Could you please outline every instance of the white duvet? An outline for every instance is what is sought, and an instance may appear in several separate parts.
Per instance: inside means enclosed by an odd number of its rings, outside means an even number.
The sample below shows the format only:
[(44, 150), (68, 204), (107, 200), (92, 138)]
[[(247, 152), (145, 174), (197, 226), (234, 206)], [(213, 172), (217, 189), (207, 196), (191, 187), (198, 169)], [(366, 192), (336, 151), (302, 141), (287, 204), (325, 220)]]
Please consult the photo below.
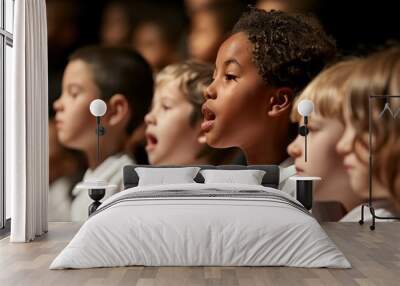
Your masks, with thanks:
[[(109, 198), (102, 204), (97, 213), (88, 219), (72, 240), (50, 265), (50, 269), (106, 267), (135, 265), (156, 266), (272, 266), (351, 268), (350, 264), (341, 252), (329, 238), (315, 219), (299, 206), (298, 202), (282, 192), (276, 189), (253, 185), (203, 184), (194, 183), (158, 186), (145, 186), (128, 189)], [(221, 192), (240, 193), (240, 197), (233, 194), (225, 197), (213, 196), (180, 196), (178, 191), (198, 192), (202, 194)], [(146, 193), (166, 192), (176, 190), (178, 195), (171, 197), (147, 197), (129, 199), (129, 196), (146, 195)], [(260, 198), (251, 196), (252, 191), (262, 191)]]

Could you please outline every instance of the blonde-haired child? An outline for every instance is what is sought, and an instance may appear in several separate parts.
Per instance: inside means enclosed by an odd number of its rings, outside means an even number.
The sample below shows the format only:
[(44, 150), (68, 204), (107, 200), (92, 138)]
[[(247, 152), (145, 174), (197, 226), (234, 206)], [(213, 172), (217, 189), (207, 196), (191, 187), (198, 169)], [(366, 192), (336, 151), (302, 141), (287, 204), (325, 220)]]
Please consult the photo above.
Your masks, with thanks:
[(202, 116), (201, 107), (204, 101), (203, 94), (205, 87), (212, 81), (213, 65), (191, 61), (184, 62), (170, 65), (165, 68), (157, 75), (156, 79), (155, 92), (150, 112), (145, 116), (147, 145), (146, 148), (150, 164), (157, 165), (175, 164), (177, 165), (200, 164), (218, 164), (228, 161), (233, 150), (219, 150), (213, 149), (205, 144), (204, 135), (201, 129)]
[[(370, 95), (380, 96), (389, 95), (396, 96), (400, 95), (400, 47), (398, 46), (371, 55), (359, 65), (348, 79), (346, 86), (347, 99), (344, 104), (345, 131), (337, 146), (337, 150), (343, 157), (343, 161), (350, 177), (350, 181), (353, 191), (367, 201), (369, 194), (369, 171), (371, 176), (372, 197), (375, 214), (380, 217), (400, 216), (400, 126), (399, 122), (400, 114), (400, 99), (388, 97), (369, 99)], [(361, 216), (360, 207), (356, 208), (343, 218), (343, 221), (358, 221)], [(373, 155), (373, 168), (369, 170), (369, 148)], [(364, 208), (364, 214), (366, 221), (372, 218), (368, 208)], [(369, 123), (371, 119), (371, 131), (372, 145), (369, 144)], [(386, 103), (390, 109), (385, 110)]]
[[(292, 121), (296, 122), (303, 126), (304, 121), (303, 117), (298, 113), (297, 108), (299, 101), (306, 99), (310, 100), (314, 103), (315, 111), (310, 115), (308, 129), (309, 129), (308, 140), (308, 161), (305, 163), (304, 152), (304, 137), (300, 135), (288, 146), (288, 152), (291, 157), (294, 158), (296, 171), (298, 175), (307, 176), (313, 176), (322, 177), (321, 181), (316, 182), (314, 197), (314, 201), (317, 202), (316, 206), (327, 206), (326, 202), (339, 202), (347, 212), (360, 203), (360, 198), (352, 192), (348, 176), (346, 171), (342, 163), (342, 158), (336, 151), (336, 145), (344, 131), (344, 121), (342, 111), (342, 105), (345, 100), (345, 94), (342, 90), (343, 84), (347, 78), (359, 63), (360, 59), (353, 59), (338, 63), (328, 68), (319, 74), (304, 90), (295, 103), (292, 110), (291, 117)], [(343, 214), (321, 213), (325, 210), (320, 210), (313, 208), (321, 215), (321, 219), (332, 220), (339, 220)]]

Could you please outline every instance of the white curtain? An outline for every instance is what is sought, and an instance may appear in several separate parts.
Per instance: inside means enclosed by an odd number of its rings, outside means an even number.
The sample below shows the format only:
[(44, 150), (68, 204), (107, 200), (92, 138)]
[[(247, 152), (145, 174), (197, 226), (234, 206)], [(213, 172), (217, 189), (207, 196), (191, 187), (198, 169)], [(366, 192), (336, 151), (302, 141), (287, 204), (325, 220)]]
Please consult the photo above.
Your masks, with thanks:
[(13, 49), (14, 63), (12, 88), (13, 92), (5, 99), (6, 103), (6, 187), (11, 189), (11, 231), (10, 242), (28, 242), (41, 235), (48, 230), (47, 215), (48, 175), (48, 110), (47, 47), (47, 30), (45, 0), (19, 0), (15, 2), (14, 31), (14, 45)]

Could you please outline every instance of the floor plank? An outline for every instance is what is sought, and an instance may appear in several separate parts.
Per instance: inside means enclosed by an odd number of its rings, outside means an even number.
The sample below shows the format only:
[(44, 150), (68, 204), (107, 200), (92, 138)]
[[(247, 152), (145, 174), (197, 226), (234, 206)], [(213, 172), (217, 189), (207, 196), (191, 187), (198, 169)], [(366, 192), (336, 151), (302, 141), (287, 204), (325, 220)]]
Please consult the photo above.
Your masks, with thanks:
[(218, 285), (239, 286), (292, 285), (318, 286), (323, 285), (355, 285), (396, 286), (400, 285), (400, 223), (394, 222), (387, 223), (378, 223), (375, 231), (370, 231), (367, 225), (361, 226), (356, 223), (326, 223), (322, 225), (329, 236), (343, 252), (352, 264), (353, 269), (315, 269), (280, 267), (146, 267), (142, 266), (77, 270), (64, 270), (50, 271), (48, 267), (52, 261), (71, 239), (81, 226), (76, 223), (50, 223), (48, 233), (31, 243), (10, 243), (8, 238), (0, 240), (0, 286), (35, 285), (82, 285), (86, 286), (95, 285), (175, 286), (185, 285), (204, 286), (214, 286)]

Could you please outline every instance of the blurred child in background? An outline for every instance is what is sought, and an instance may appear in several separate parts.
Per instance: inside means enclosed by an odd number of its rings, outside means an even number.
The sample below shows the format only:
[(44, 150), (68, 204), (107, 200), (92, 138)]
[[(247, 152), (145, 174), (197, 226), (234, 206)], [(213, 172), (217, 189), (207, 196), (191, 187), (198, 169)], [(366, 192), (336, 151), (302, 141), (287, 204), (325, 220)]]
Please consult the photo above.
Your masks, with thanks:
[(77, 46), (79, 44), (80, 32), (78, 21), (80, 15), (77, 1), (71, 0), (47, 0), (46, 3), (47, 28), (48, 42), (48, 90), (49, 102), (54, 102), (61, 93), (61, 83), (63, 72), (68, 61), (67, 59), (69, 55)]
[(185, 7), (187, 14), (191, 14), (191, 13), (208, 5), (212, 3), (218, 2), (222, 0), (184, 0)]
[(131, 39), (132, 47), (140, 53), (149, 63), (156, 74), (158, 72), (164, 67), (179, 60), (182, 56), (182, 46), (181, 48), (184, 24), (183, 17), (174, 7), (159, 4), (161, 5), (154, 6), (148, 5), (140, 17), (139, 22), (133, 31), (132, 37)]
[(101, 44), (108, 46), (125, 46), (129, 45), (133, 25), (132, 21), (131, 12), (132, 14), (131, 8), (126, 2), (120, 1), (112, 1), (108, 3), (103, 12), (100, 29), (100, 36)]
[(215, 1), (209, 1), (189, 10), (189, 15), (191, 23), (191, 26), (188, 38), (188, 56), (190, 58), (206, 62), (214, 63), (217, 55), (218, 50), (223, 41), (224, 41), (228, 38), (233, 27), (239, 18), (243, 11), (243, 6), (241, 1), (229, 0), (223, 0)]
[(204, 101), (203, 95), (204, 89), (212, 80), (212, 73), (213, 69), (212, 65), (189, 61), (181, 63), (175, 64), (166, 67), (157, 75), (156, 82), (155, 93), (150, 112), (145, 116), (147, 144), (146, 148), (150, 164), (155, 165), (163, 165), (216, 164), (225, 163), (233, 155), (232, 150), (219, 150), (213, 149), (206, 145), (204, 141), (203, 134), (200, 127), (202, 119), (201, 106)]
[(296, 0), (260, 0), (256, 1), (256, 7), (260, 9), (262, 9), (266, 11), (277, 10), (288, 12), (315, 12), (316, 9), (317, 11), (318, 1), (316, 0), (304, 0), (300, 1)]
[[(323, 179), (315, 183), (313, 214), (321, 220), (337, 221), (346, 213), (351, 210), (362, 201), (351, 189), (348, 175), (342, 163), (342, 158), (336, 151), (336, 146), (344, 131), (344, 121), (342, 111), (342, 104), (345, 100), (346, 93), (342, 91), (344, 83), (361, 60), (355, 59), (338, 63), (320, 73), (304, 90), (298, 98), (292, 109), (291, 117), (292, 121), (304, 125), (304, 118), (297, 112), (297, 103), (305, 99), (311, 100), (314, 104), (314, 112), (309, 116), (308, 131), (308, 159), (305, 163), (304, 152), (305, 145), (304, 136), (298, 135), (294, 141), (288, 146), (288, 153), (295, 160), (296, 174), (303, 176), (316, 176)], [(340, 205), (335, 207), (335, 202)]]
[[(343, 157), (343, 163), (350, 177), (350, 183), (354, 192), (365, 200), (369, 198), (369, 146), (373, 154), (373, 167), (371, 171), (372, 181), (372, 197), (375, 214), (381, 217), (400, 216), (400, 126), (399, 122), (400, 114), (400, 98), (388, 98), (372, 99), (371, 104), (371, 115), (369, 111), (369, 95), (400, 95), (400, 47), (395, 47), (374, 54), (365, 59), (355, 70), (348, 79), (345, 90), (347, 99), (344, 103), (345, 131), (337, 146), (337, 150)], [(361, 205), (344, 217), (341, 221), (358, 221), (361, 216)], [(373, 219), (367, 206), (364, 210), (364, 219), (369, 220)], [(370, 147), (369, 142), (369, 116), (372, 116), (371, 134), (372, 142)]]
[[(133, 164), (134, 160), (124, 153), (125, 142), (132, 131), (141, 123), (151, 101), (153, 90), (153, 81), (151, 68), (139, 54), (129, 49), (100, 47), (86, 47), (78, 50), (71, 55), (64, 73), (61, 97), (53, 104), (56, 112), (56, 125), (58, 138), (63, 145), (70, 148), (83, 151), (86, 157), (89, 168), (82, 179), (87, 182), (91, 178), (101, 179), (118, 186), (116, 191), (107, 190), (105, 198), (122, 189), (122, 167), (127, 164)], [(92, 101), (99, 98), (107, 103), (107, 111), (100, 121), (107, 131), (101, 138), (101, 157), (98, 163), (96, 156), (96, 120), (89, 110), (89, 106)], [(85, 220), (88, 215), (88, 207), (91, 202), (87, 192), (76, 188), (73, 192), (74, 198), (71, 209), (71, 218), (75, 221)]]

